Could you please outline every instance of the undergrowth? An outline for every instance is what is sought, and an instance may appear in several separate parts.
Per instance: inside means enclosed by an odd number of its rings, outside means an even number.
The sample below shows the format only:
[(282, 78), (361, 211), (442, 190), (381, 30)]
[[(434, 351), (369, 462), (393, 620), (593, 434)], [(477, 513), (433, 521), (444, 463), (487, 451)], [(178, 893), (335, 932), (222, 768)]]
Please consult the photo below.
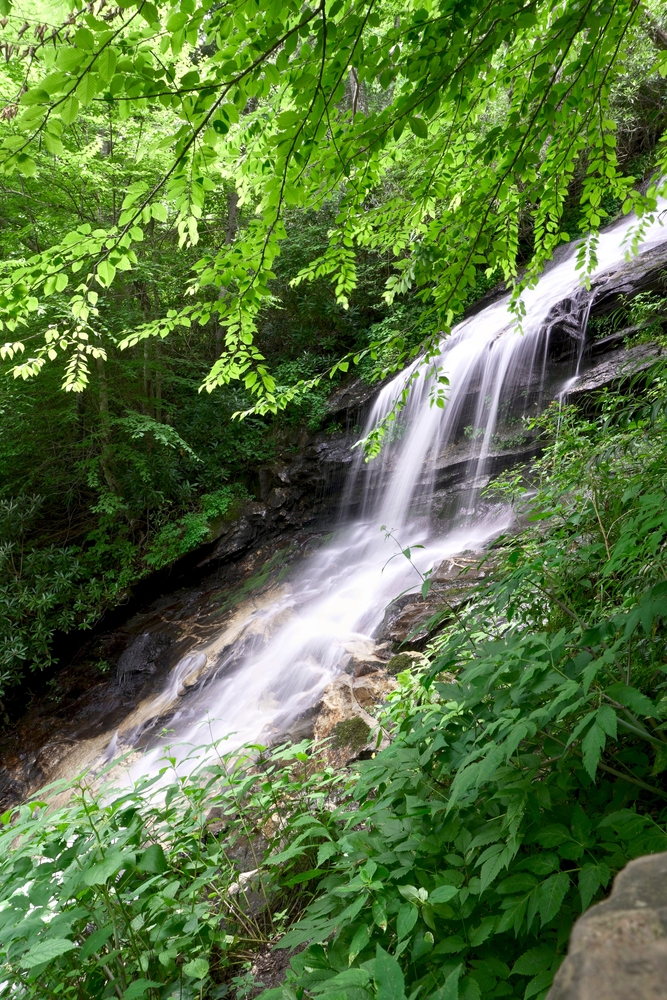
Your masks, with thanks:
[(305, 745), (276, 749), (266, 758), (259, 747), (224, 755), (219, 745), (196, 750), (181, 766), (189, 773), (184, 778), (167, 751), (159, 773), (132, 786), (115, 765), (93, 782), (82, 778), (71, 786), (53, 785), (38, 799), (0, 817), (0, 996), (10, 998), (151, 998), (187, 1000), (244, 996), (244, 961), (261, 946), (274, 940), (279, 930), (300, 911), (300, 892), (294, 887), (313, 878), (306, 869), (310, 851), (300, 844), (315, 831), (329, 837), (327, 801), (341, 780), (305, 752)]
[(319, 846), (318, 864), (330, 866), (303, 918), (281, 939), (280, 948), (308, 944), (293, 960), (286, 984), (264, 998), (478, 1000), (482, 997), (545, 998), (565, 951), (573, 920), (608, 889), (612, 876), (634, 856), (666, 849), (667, 794), (661, 780), (667, 764), (667, 671), (664, 665), (667, 586), (665, 579), (667, 435), (664, 374), (654, 369), (646, 392), (606, 396), (599, 418), (585, 418), (573, 408), (552, 407), (538, 423), (552, 443), (535, 467), (530, 488), (512, 480), (518, 532), (497, 542), (500, 565), (455, 621), (445, 618), (430, 651), (430, 665), (418, 675), (403, 673), (383, 723), (395, 727), (392, 745), (359, 766), (350, 797), (334, 815), (337, 837)]

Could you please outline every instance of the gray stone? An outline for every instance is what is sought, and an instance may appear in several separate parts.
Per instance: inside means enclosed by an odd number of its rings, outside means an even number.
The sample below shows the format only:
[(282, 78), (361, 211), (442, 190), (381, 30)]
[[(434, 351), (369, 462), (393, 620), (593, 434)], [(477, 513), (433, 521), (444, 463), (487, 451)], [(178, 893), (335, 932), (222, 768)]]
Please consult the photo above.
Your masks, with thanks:
[(571, 935), (568, 955), (557, 974), (546, 1000), (663, 1000), (667, 995), (667, 852), (640, 858), (629, 863), (616, 877), (610, 897), (589, 909), (575, 924)]
[(617, 350), (607, 359), (591, 368), (578, 378), (568, 391), (567, 396), (570, 402), (586, 396), (608, 386), (630, 379), (635, 375), (651, 366), (662, 354), (661, 348), (653, 343), (637, 345), (628, 349)]

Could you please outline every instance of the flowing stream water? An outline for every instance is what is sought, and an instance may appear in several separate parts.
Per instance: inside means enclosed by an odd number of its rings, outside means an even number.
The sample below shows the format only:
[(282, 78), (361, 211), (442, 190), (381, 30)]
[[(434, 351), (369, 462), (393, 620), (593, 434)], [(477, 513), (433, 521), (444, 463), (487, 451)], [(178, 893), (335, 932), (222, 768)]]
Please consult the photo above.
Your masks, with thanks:
[[(338, 532), (309, 558), (277, 596), (236, 625), (235, 641), (230, 644), (229, 633), (192, 650), (173, 668), (164, 691), (153, 700), (145, 714), (154, 718), (176, 703), (170, 722), (172, 752), (183, 759), (189, 747), (227, 736), (229, 750), (249, 741), (269, 742), (314, 703), (351, 656), (371, 649), (389, 603), (407, 589), (418, 589), (421, 582), (414, 566), (423, 572), (447, 557), (468, 550), (479, 550), (511, 524), (510, 510), (479, 501), (480, 487), (486, 480), (486, 470), (504, 408), (522, 395), (541, 406), (548, 344), (548, 319), (554, 307), (573, 296), (582, 285), (573, 252), (543, 275), (536, 287), (524, 293), (525, 315), (519, 332), (505, 297), (458, 325), (443, 343), (436, 364), (449, 379), (444, 409), (433, 404), (434, 380), (421, 374), (412, 380), (408, 401), (397, 420), (390, 424), (391, 434), (379, 458), (367, 464), (359, 448), (345, 491)], [(431, 516), (439, 457), (456, 446), (465, 425), (469, 431), (466, 488), (458, 491), (444, 518)], [(625, 257), (624, 237), (636, 220), (632, 217), (600, 236), (597, 272), (622, 264)], [(381, 389), (367, 418), (365, 435), (388, 413), (419, 364), (418, 360)], [(134, 775), (149, 773), (157, 767), (162, 751), (156, 743), (133, 766)], [(646, 231), (641, 253), (666, 239), (658, 218)], [(413, 547), (413, 564), (401, 555), (398, 544)], [(352, 498), (361, 492), (365, 500), (351, 517)], [(547, 394), (552, 398), (568, 384), (564, 380)]]

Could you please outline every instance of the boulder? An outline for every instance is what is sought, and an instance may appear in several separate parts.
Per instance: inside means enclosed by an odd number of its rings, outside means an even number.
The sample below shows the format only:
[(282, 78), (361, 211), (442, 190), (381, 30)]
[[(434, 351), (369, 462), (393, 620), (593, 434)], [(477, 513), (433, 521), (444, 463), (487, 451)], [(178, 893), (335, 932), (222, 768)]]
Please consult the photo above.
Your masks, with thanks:
[(571, 935), (568, 955), (558, 972), (546, 1000), (656, 1000), (667, 997), (667, 852), (639, 858), (629, 863), (616, 877), (610, 897), (589, 909), (575, 924)]
[[(314, 737), (319, 740), (330, 739), (324, 754), (332, 766), (343, 766), (356, 758), (364, 751), (376, 749), (378, 721), (366, 710), (384, 699), (388, 693), (396, 687), (396, 682), (384, 671), (378, 671), (355, 679), (346, 673), (339, 674), (323, 693), (317, 718), (314, 727)], [(384, 735), (380, 742), (381, 747), (388, 744)]]

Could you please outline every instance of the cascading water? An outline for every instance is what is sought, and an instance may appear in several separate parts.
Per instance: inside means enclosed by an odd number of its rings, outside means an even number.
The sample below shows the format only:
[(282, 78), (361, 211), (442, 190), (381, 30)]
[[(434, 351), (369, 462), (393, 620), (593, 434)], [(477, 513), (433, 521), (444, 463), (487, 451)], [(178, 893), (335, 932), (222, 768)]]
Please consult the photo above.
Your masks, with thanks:
[[(550, 312), (581, 286), (573, 254), (547, 271), (535, 288), (524, 293), (525, 315), (520, 332), (504, 298), (458, 325), (444, 343), (436, 365), (449, 379), (445, 409), (432, 405), (433, 378), (414, 378), (406, 405), (392, 427), (396, 431), (378, 459), (367, 465), (359, 452), (347, 485), (339, 532), (309, 560), (278, 598), (237, 625), (233, 644), (229, 634), (193, 650), (174, 668), (165, 691), (144, 710), (144, 718), (155, 718), (173, 703), (183, 684), (198, 682), (192, 691), (181, 698), (170, 720), (172, 752), (183, 757), (191, 746), (229, 736), (229, 750), (250, 741), (269, 742), (316, 701), (353, 652), (369, 648), (389, 602), (401, 593), (420, 584), (413, 565), (403, 558), (390, 558), (397, 552), (395, 541), (386, 537), (383, 525), (404, 545), (424, 545), (413, 557), (421, 572), (447, 557), (468, 550), (478, 550), (510, 524), (509, 510), (480, 505), (478, 498), (503, 406), (521, 394), (534, 405), (543, 387)], [(467, 487), (450, 506), (445, 520), (432, 518), (439, 455), (455, 448), (464, 426), (468, 427)], [(600, 237), (597, 272), (620, 264), (626, 255), (623, 240), (635, 219), (631, 218)], [(418, 362), (381, 389), (367, 419), (366, 434), (388, 413), (417, 366)], [(134, 774), (151, 772), (163, 752), (157, 745), (134, 765)], [(659, 219), (646, 231), (642, 252), (666, 239)], [(364, 499), (353, 520), (349, 513), (351, 500), (362, 489)]]

